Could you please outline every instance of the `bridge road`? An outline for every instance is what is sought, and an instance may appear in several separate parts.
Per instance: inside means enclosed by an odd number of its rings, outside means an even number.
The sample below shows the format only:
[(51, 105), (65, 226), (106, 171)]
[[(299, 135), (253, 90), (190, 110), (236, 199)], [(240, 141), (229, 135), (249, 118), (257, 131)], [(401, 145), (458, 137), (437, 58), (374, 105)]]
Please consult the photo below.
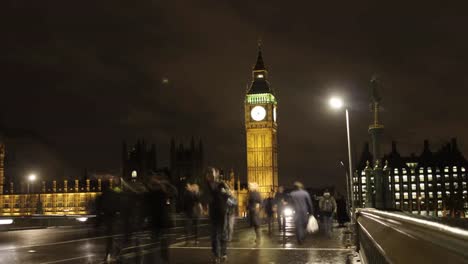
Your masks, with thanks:
[[(335, 228), (331, 239), (320, 233), (309, 235), (305, 242), (301, 245), (297, 244), (294, 232), (294, 227), (289, 225), (286, 232), (280, 233), (275, 229), (272, 235), (268, 235), (266, 226), (262, 226), (262, 242), (258, 245), (255, 244), (255, 235), (253, 229), (246, 227), (237, 229), (234, 235), (233, 241), (228, 244), (228, 263), (252, 264), (261, 263), (273, 264), (278, 263), (296, 264), (297, 263), (331, 263), (335, 264), (346, 263), (352, 263), (354, 249), (348, 248), (346, 240), (350, 238), (344, 232), (344, 228), (341, 229)], [(211, 244), (209, 236), (201, 237), (200, 243), (198, 245), (182, 242), (172, 243), (169, 249), (170, 263), (209, 263), (212, 258), (211, 249)], [(122, 256), (123, 263), (134, 263), (135, 257), (137, 257), (144, 263), (161, 263), (159, 257), (159, 253), (149, 249), (139, 252), (139, 256), (135, 253), (130, 253)]]
[[(104, 257), (106, 236), (96, 235), (91, 228), (49, 228), (44, 229), (25, 230), (0, 232), (0, 263), (10, 264), (21, 263), (29, 264), (78, 263), (101, 263)], [(320, 234), (315, 234), (309, 237), (303, 245), (297, 245), (293, 231), (293, 227), (289, 226), (286, 232), (279, 234), (276, 230), (272, 236), (268, 236), (266, 228), (262, 227), (263, 241), (258, 247), (254, 242), (254, 233), (252, 229), (248, 228), (245, 223), (241, 223), (235, 232), (234, 239), (228, 246), (228, 263), (331, 263), (346, 263), (352, 251), (345, 247), (343, 229), (335, 229), (332, 239), (328, 239)], [(170, 242), (169, 254), (171, 263), (209, 263), (211, 256), (208, 224), (201, 225), (201, 236), (199, 245), (186, 244), (182, 226), (173, 228), (169, 231)], [(158, 244), (151, 241), (149, 233), (138, 233), (139, 246), (128, 246), (122, 252), (121, 257), (122, 263), (161, 263), (158, 258)], [(121, 240), (121, 236), (117, 235), (116, 241)]]

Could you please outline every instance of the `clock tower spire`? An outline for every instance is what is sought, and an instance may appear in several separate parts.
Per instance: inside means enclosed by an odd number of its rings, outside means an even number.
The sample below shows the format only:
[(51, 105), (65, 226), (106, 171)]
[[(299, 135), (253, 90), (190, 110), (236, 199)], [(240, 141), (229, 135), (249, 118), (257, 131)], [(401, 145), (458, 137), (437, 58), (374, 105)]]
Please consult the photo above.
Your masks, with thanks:
[(276, 191), (278, 184), (277, 140), (277, 100), (268, 80), (268, 72), (263, 61), (262, 48), (261, 42), (259, 42), (257, 60), (252, 72), (252, 82), (247, 92), (244, 103), (245, 115), (247, 168), (247, 176), (249, 184), (254, 182), (258, 184), (260, 193), (265, 196), (272, 191)]

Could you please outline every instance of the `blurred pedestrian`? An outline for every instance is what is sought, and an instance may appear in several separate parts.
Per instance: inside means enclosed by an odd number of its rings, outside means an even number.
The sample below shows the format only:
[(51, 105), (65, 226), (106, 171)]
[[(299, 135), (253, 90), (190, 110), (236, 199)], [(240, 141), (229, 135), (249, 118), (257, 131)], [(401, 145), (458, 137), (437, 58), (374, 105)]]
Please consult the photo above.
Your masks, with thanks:
[(295, 190), (291, 192), (290, 197), (292, 203), (295, 211), (294, 218), (296, 231), (296, 235), (298, 244), (302, 244), (305, 238), (306, 232), (309, 216), (313, 214), (313, 207), (309, 193), (304, 190), (303, 184), (299, 182), (295, 182), (294, 185)]
[(321, 213), (322, 221), (322, 226), (324, 231), (327, 236), (327, 237), (331, 238), (332, 234), (333, 226), (333, 216), (336, 211), (337, 206), (334, 198), (328, 190), (327, 188), (324, 192), (323, 196), (320, 198), (319, 203), (319, 208)]
[(284, 191), (284, 187), (279, 185), (278, 190), (278, 191), (275, 195), (276, 210), (278, 226), (279, 231), (281, 231), (281, 230), (285, 231), (285, 226), (286, 222), (284, 213), (284, 209), (287, 204), (287, 195)]
[(227, 241), (232, 241), (234, 230), (236, 216), (238, 213), (238, 203), (237, 199), (233, 196), (231, 195), (228, 199), (228, 220), (227, 237)]
[(268, 234), (271, 235), (272, 227), (274, 219), (274, 211), (276, 210), (275, 205), (275, 203), (273, 197), (273, 192), (269, 193), (267, 198), (264, 200), (263, 205), (265, 213), (268, 226)]
[(99, 226), (103, 225), (106, 238), (106, 245), (104, 261), (108, 262), (112, 260), (118, 252), (114, 252), (114, 240), (113, 236), (115, 231), (115, 227), (121, 210), (121, 189), (117, 185), (112, 188), (106, 188), (98, 199), (97, 204), (98, 219), (97, 224)]
[(346, 200), (343, 195), (339, 194), (337, 195), (336, 204), (337, 208), (336, 213), (337, 211), (337, 216), (338, 226), (340, 227), (344, 227), (346, 222), (349, 222), (349, 217), (347, 209)]
[(209, 167), (206, 173), (206, 179), (208, 183), (210, 197), (209, 208), (209, 215), (211, 227), (211, 238), (212, 252), (214, 256), (214, 262), (219, 263), (227, 260), (227, 243), (228, 199), (231, 195), (229, 188), (224, 182), (220, 180), (219, 171), (215, 168)]
[(257, 243), (257, 244), (261, 242), (260, 225), (260, 213), (262, 201), (260, 193), (258, 191), (258, 187), (257, 183), (249, 183), (248, 205), (248, 209), (250, 222), (250, 226), (254, 228), (256, 236), (255, 242)]
[(153, 240), (160, 243), (160, 256), (161, 262), (155, 261), (157, 263), (169, 263), (168, 244), (167, 230), (170, 226), (171, 222), (171, 201), (173, 201), (177, 195), (177, 191), (175, 187), (170, 184), (163, 176), (155, 175), (150, 177), (147, 185), (148, 191), (145, 198), (145, 202), (146, 212), (148, 212), (149, 222)]
[(198, 232), (199, 218), (202, 212), (202, 206), (200, 202), (200, 195), (199, 186), (196, 184), (191, 184), (187, 183), (186, 188), (183, 199), (183, 205), (184, 211), (186, 218), (185, 229), (186, 241), (187, 245), (190, 241), (190, 237), (193, 236), (193, 240), (195, 244), (198, 244)]

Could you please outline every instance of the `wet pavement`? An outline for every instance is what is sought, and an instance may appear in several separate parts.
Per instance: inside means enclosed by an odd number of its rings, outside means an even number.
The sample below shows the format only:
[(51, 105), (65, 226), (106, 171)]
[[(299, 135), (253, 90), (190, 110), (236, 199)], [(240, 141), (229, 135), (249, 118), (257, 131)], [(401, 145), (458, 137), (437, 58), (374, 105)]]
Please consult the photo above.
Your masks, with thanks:
[[(347, 247), (349, 236), (343, 232), (344, 228), (335, 228), (332, 238), (328, 238), (320, 233), (309, 235), (302, 245), (297, 244), (293, 231), (294, 227), (289, 225), (286, 232), (279, 232), (275, 229), (270, 236), (264, 226), (262, 230), (262, 241), (258, 246), (255, 242), (255, 235), (253, 229), (248, 228), (245, 223), (240, 223), (235, 232), (233, 241), (228, 244), (228, 263), (240, 263), (244, 264), (263, 263), (349, 263), (348, 259), (352, 256), (353, 250)], [(80, 228), (51, 228), (45, 229), (0, 232), (0, 263), (39, 263), (43, 264), (64, 263), (103, 263), (105, 247), (106, 236), (96, 235), (92, 229)], [(182, 227), (176, 227), (171, 229), (168, 235), (170, 243), (168, 251), (170, 263), (210, 263), (212, 257), (209, 236), (208, 227), (205, 223), (201, 228), (200, 244), (186, 243)], [(122, 235), (114, 236), (116, 247), (121, 246), (119, 257), (120, 263), (161, 263), (159, 243), (152, 241), (149, 233), (143, 232), (136, 235), (130, 244), (121, 245)]]

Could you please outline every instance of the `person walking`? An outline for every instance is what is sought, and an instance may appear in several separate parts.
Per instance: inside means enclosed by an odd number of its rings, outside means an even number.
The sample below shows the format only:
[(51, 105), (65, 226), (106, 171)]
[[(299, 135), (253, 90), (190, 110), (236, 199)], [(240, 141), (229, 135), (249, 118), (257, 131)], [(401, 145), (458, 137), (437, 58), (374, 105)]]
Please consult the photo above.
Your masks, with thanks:
[(206, 173), (206, 179), (208, 184), (210, 197), (209, 208), (209, 215), (211, 227), (211, 238), (212, 252), (214, 256), (214, 263), (219, 263), (227, 260), (227, 231), (228, 213), (227, 215), (228, 207), (228, 200), (231, 195), (229, 188), (224, 182), (220, 180), (219, 171), (215, 168), (209, 167)]
[(273, 193), (269, 193), (267, 198), (264, 200), (263, 205), (266, 216), (266, 218), (268, 226), (268, 234), (271, 235), (272, 228), (274, 217), (275, 203), (273, 197)]
[(248, 205), (248, 209), (250, 222), (250, 226), (254, 228), (256, 236), (255, 242), (258, 244), (261, 242), (260, 225), (260, 212), (262, 201), (260, 193), (258, 191), (258, 187), (257, 183), (249, 183)]
[(321, 214), (322, 220), (322, 224), (324, 231), (327, 236), (327, 237), (331, 238), (332, 234), (333, 226), (333, 215), (336, 211), (337, 206), (334, 198), (328, 190), (327, 188), (324, 192), (323, 196), (320, 198), (319, 203), (319, 207)]
[(184, 195), (184, 200), (183, 205), (186, 218), (186, 224), (185, 228), (186, 238), (187, 245), (190, 241), (190, 237), (193, 236), (194, 240), (193, 240), (195, 244), (198, 244), (198, 224), (200, 215), (202, 211), (202, 207), (200, 201), (200, 195), (199, 188), (197, 184), (187, 184), (186, 189)]
[(285, 192), (284, 194), (284, 187), (279, 185), (278, 190), (278, 191), (275, 195), (276, 210), (278, 226), (279, 231), (281, 232), (281, 230), (285, 231), (285, 226), (286, 222), (285, 217), (283, 210), (287, 204), (287, 196)]
[(298, 244), (302, 244), (305, 238), (307, 225), (308, 223), (309, 215), (313, 215), (313, 210), (314, 210), (309, 193), (304, 190), (303, 184), (299, 182), (295, 182), (294, 185), (295, 190), (291, 192), (290, 197), (292, 203), (295, 211), (294, 219), (296, 232), (296, 236)]
[(343, 195), (339, 194), (338, 195), (336, 201), (337, 208), (336, 213), (337, 211), (337, 215), (338, 227), (344, 227), (346, 222), (349, 222), (349, 216), (347, 210), (346, 200)]

